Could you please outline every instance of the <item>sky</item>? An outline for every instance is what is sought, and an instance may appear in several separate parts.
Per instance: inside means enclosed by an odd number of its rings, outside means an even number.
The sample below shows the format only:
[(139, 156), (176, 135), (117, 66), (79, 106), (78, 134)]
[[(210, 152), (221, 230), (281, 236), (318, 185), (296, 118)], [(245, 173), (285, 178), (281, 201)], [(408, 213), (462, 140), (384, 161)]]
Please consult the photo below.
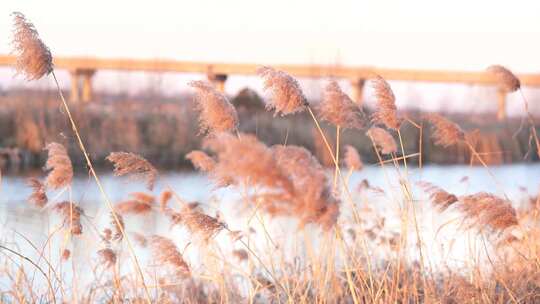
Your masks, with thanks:
[[(378, 67), (465, 70), (482, 70), (494, 63), (505, 65), (517, 73), (540, 73), (539, 57), (540, 51), (540, 1), (534, 0), (513, 1), (455, 0), (451, 1), (395, 0), (350, 1), (344, 0), (323, 1), (309, 0), (274, 0), (270, 1), (246, 0), (149, 1), (1, 0), (0, 5), (0, 53), (9, 53), (12, 21), (9, 12), (22, 11), (37, 27), (42, 38), (56, 56), (85, 56), (174, 59), (219, 62), (245, 62), (262, 64), (295, 63), (335, 64), (353, 66), (369, 65)], [(107, 72), (100, 73), (96, 86), (114, 88), (128, 83), (155, 82), (163, 83), (162, 79), (150, 80), (144, 75), (117, 75)], [(232, 91), (253, 80), (239, 78), (232, 80), (226, 89)], [(0, 83), (7, 83), (5, 70), (0, 76)], [(407, 90), (417, 94), (415, 90), (406, 85)]]

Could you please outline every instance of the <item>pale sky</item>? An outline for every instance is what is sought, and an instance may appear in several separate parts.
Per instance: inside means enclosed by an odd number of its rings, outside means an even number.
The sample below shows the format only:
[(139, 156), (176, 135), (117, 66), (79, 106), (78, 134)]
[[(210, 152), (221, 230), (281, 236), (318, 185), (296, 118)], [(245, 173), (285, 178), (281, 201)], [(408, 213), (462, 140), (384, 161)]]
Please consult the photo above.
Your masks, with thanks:
[(274, 0), (270, 1), (242, 0), (145, 1), (1, 0), (0, 6), (0, 53), (9, 53), (12, 20), (9, 14), (13, 11), (21, 11), (35, 24), (45, 42), (56, 56), (87, 56), (149, 58), (270, 64), (285, 63), (306, 63), (377, 66), (395, 68), (482, 70), (494, 63), (506, 65), (515, 72), (540, 73), (540, 0), (516, 1), (480, 0), (426, 1), (418, 0), (396, 1), (385, 0), (357, 1)]

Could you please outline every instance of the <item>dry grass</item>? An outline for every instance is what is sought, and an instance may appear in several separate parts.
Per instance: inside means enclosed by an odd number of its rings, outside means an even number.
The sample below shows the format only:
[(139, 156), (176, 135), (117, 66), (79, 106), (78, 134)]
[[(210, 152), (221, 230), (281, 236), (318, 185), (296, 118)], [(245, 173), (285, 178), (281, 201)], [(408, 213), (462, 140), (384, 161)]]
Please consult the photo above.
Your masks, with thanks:
[[(488, 193), (465, 194), (459, 197), (427, 182), (417, 184), (429, 195), (429, 200), (439, 212), (434, 213), (435, 222), (445, 214), (457, 213), (465, 229), (475, 231), (467, 241), (481, 240), (481, 249), (464, 256), (462, 268), (452, 268), (444, 252), (439, 265), (431, 265), (433, 257), (422, 255), (425, 237), (418, 225), (416, 207), (421, 206), (411, 189), (405, 155), (398, 156), (398, 145), (390, 133), (376, 124), (398, 132), (402, 155), (406, 152), (393, 92), (384, 79), (378, 77), (373, 81), (378, 105), (367, 135), (379, 152), (389, 156), (394, 168), (387, 168), (378, 154), (383, 170), (395, 170), (399, 177), (397, 190), (376, 191), (398, 207), (398, 229), (391, 230), (384, 214), (377, 211), (370, 199), (364, 201), (366, 189), (375, 190), (366, 179), (359, 184), (361, 200), (351, 192), (339, 169), (339, 127), (336, 133), (335, 153), (314, 114), (313, 121), (336, 169), (333, 189), (327, 171), (308, 149), (300, 145), (282, 144), (267, 145), (256, 135), (238, 132), (239, 117), (231, 103), (206, 82), (191, 82), (198, 91), (198, 108), (202, 131), (210, 133), (202, 146), (208, 153), (196, 149), (186, 156), (221, 190), (237, 194), (239, 198), (226, 207), (233, 209), (234, 217), (210, 216), (206, 203), (187, 203), (167, 184), (161, 193), (153, 192), (159, 171), (143, 157), (133, 153), (113, 152), (106, 158), (114, 164), (114, 175), (133, 176), (146, 182), (149, 192), (133, 192), (127, 200), (94, 217), (86, 214), (72, 199), (73, 165), (64, 146), (54, 143), (47, 145), (48, 155), (45, 167), (48, 173), (45, 184), (34, 178), (28, 183), (33, 191), (27, 201), (39, 207), (39, 212), (54, 219), (47, 205), (60, 216), (61, 225), (49, 228), (46, 243), (36, 246), (29, 240), (32, 250), (18, 251), (10, 248), (11, 242), (2, 242), (0, 250), (6, 257), (0, 271), (3, 279), (0, 296), (2, 302), (138, 303), (142, 302), (173, 303), (531, 303), (540, 301), (540, 270), (538, 263), (540, 232), (535, 204), (518, 213), (507, 199)], [(15, 48), (19, 51), (20, 69), (31, 80), (52, 72), (52, 58), (31, 24), (20, 14), (15, 14)], [(298, 83), (292, 76), (265, 66), (258, 71), (273, 96), (268, 105), (277, 114), (285, 115), (308, 110), (312, 113)], [(358, 127), (360, 122), (351, 101), (334, 82), (329, 84), (319, 110), (322, 120), (344, 127)], [(434, 126), (433, 138), (436, 144), (449, 148), (466, 142), (473, 149), (474, 139), (445, 117), (429, 114), (428, 119)], [(175, 230), (169, 236), (155, 232), (150, 223), (168, 219), (173, 230), (182, 225), (187, 231), (187, 240), (179, 240)], [(507, 91), (518, 89), (519, 83), (507, 69), (491, 68)], [(344, 161), (350, 170), (360, 170), (363, 165), (358, 150), (347, 145)], [(71, 124), (91, 174), (102, 188), (67, 106)], [(125, 246), (134, 257), (147, 250), (147, 262), (126, 268)], [(88, 272), (75, 274), (81, 249), (93, 253), (94, 259), (85, 260)], [(47, 190), (65, 190), (69, 200), (47, 195)], [(333, 191), (339, 176), (344, 191)], [(41, 274), (45, 284), (35, 282), (33, 273)], [(130, 238), (135, 240), (142, 251), (132, 250)], [(219, 211), (222, 197), (216, 195), (214, 207)], [(298, 227), (279, 222), (283, 217)], [(70, 262), (73, 275), (65, 275)], [(100, 216), (106, 216), (105, 224), (99, 221)], [(455, 229), (454, 234), (462, 234), (463, 230)], [(31, 266), (29, 271), (20, 262)]]

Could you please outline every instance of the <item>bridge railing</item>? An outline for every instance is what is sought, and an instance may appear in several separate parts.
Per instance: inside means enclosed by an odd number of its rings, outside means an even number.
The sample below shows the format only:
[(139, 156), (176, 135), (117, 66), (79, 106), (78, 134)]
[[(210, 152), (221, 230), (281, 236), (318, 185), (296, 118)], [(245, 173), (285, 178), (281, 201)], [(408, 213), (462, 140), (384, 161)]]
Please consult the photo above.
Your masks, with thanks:
[[(225, 87), (225, 83), (229, 75), (254, 75), (260, 65), (254, 64), (232, 63), (214, 63), (168, 60), (136, 59), (116, 59), (81, 57), (54, 57), (55, 68), (69, 70), (71, 77), (71, 101), (76, 102), (90, 102), (93, 98), (92, 79), (96, 71), (101, 70), (132, 71), (163, 72), (194, 73), (206, 74), (209, 80), (215, 84), (217, 88), (223, 91)], [(395, 69), (368, 67), (350, 67), (318, 65), (272, 65), (278, 69), (283, 70), (296, 77), (311, 78), (333, 77), (347, 79), (351, 82), (352, 91), (352, 98), (361, 104), (363, 100), (363, 92), (365, 81), (378, 75), (388, 80), (418, 82), (458, 83), (476, 85), (496, 86), (496, 80), (491, 74), (484, 71), (480, 72), (429, 70)], [(502, 121), (506, 116), (506, 98), (507, 92), (497, 87), (498, 104), (497, 118)], [(518, 76), (523, 86), (540, 87), (540, 74), (519, 74)], [(8, 55), (0, 55), (0, 66), (10, 66), (15, 64), (15, 57)]]

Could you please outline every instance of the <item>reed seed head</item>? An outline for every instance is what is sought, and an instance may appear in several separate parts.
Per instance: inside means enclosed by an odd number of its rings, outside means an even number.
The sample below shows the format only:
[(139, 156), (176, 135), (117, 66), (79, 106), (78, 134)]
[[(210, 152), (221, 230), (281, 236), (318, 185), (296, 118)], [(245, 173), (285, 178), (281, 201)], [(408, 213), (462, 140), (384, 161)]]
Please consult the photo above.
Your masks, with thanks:
[(323, 98), (317, 108), (322, 121), (327, 121), (337, 126), (345, 128), (355, 128), (360, 129), (363, 125), (361, 118), (361, 110), (351, 99), (348, 95), (343, 92), (337, 82), (332, 79), (325, 88)]
[(513, 92), (521, 88), (521, 84), (519, 78), (513, 74), (510, 70), (500, 65), (493, 65), (489, 67), (488, 66), (487, 71), (492, 74), (495, 78), (499, 87), (500, 88), (507, 92)]
[(45, 148), (48, 152), (48, 158), (45, 166), (45, 170), (50, 170), (45, 182), (46, 186), (55, 189), (60, 189), (68, 186), (71, 184), (73, 176), (73, 169), (71, 161), (68, 155), (67, 151), (64, 146), (58, 143), (52, 143), (48, 144)]
[(197, 110), (199, 111), (200, 131), (201, 134), (207, 133), (226, 132), (231, 132), (237, 129), (239, 122), (238, 115), (234, 107), (223, 93), (219, 92), (212, 84), (204, 81), (192, 81), (188, 84), (196, 90), (196, 98)]
[(106, 159), (114, 164), (114, 176), (120, 176), (129, 175), (135, 179), (137, 179), (145, 181), (149, 190), (153, 189), (155, 182), (158, 176), (158, 171), (152, 164), (142, 157), (138, 155), (132, 153), (126, 152), (112, 152)]
[(111, 268), (112, 267), (116, 264), (117, 256), (115, 252), (110, 248), (103, 248), (97, 252), (102, 264), (107, 268)]
[(425, 117), (433, 126), (433, 130), (432, 137), (436, 145), (447, 147), (454, 145), (461, 141), (465, 139), (465, 134), (463, 130), (455, 123), (438, 114), (432, 113), (425, 116)]
[(379, 149), (382, 154), (389, 154), (397, 152), (397, 145), (392, 135), (387, 131), (381, 128), (377, 127), (371, 127), (366, 133), (372, 140), (375, 146)]
[(263, 66), (258, 69), (257, 73), (264, 81), (264, 91), (268, 90), (272, 92), (272, 96), (266, 107), (269, 110), (275, 110), (275, 115), (279, 114), (282, 116), (299, 112), (302, 112), (308, 104), (307, 99), (301, 89), (298, 81), (286, 72), (277, 70), (271, 67)]
[(452, 205), (458, 201), (458, 198), (453, 194), (447, 192), (443, 189), (439, 187), (428, 182), (419, 182), (418, 184), (425, 192), (429, 194), (432, 204), (436, 207), (438, 211), (442, 212)]
[(388, 129), (392, 129), (397, 131), (400, 127), (402, 119), (397, 117), (397, 108), (395, 102), (395, 97), (393, 92), (389, 84), (382, 77), (377, 75), (371, 82), (374, 90), (375, 98), (377, 103), (377, 107), (375, 112), (373, 113), (372, 118), (373, 123), (386, 126)]
[(358, 152), (354, 147), (350, 145), (345, 145), (344, 161), (346, 165), (349, 170), (357, 171), (362, 169), (363, 167), (363, 163), (360, 156)]
[(45, 185), (40, 181), (36, 178), (30, 178), (27, 183), (32, 189), (32, 193), (28, 199), (29, 202), (40, 208), (46, 205), (48, 201), (48, 196), (47, 198), (46, 192)]
[(194, 208), (184, 207), (180, 214), (180, 222), (185, 225), (192, 234), (200, 236), (206, 243), (224, 228), (226, 227), (225, 224), (210, 216), (198, 211)]
[(216, 164), (215, 160), (204, 152), (202, 151), (201, 151), (196, 150), (192, 151), (186, 155), (186, 159), (190, 160), (195, 168), (200, 170), (204, 172), (209, 172), (213, 170)]
[(460, 203), (459, 209), (463, 212), (465, 219), (470, 221), (472, 226), (477, 226), (481, 232), (487, 227), (488, 227), (495, 231), (501, 232), (510, 227), (517, 225), (518, 223), (516, 212), (509, 202), (490, 193), (481, 192), (471, 195), (464, 196), (459, 198)]
[(62, 202), (58, 203), (52, 208), (63, 216), (64, 220), (64, 226), (69, 226), (70, 228), (71, 234), (76, 235), (82, 235), (83, 229), (81, 222), (81, 215), (84, 213), (82, 208), (75, 204), (71, 202), (67, 201)]
[(53, 71), (52, 55), (48, 47), (43, 43), (34, 25), (20, 12), (14, 12), (11, 14), (13, 17), (13, 27), (12, 52), (16, 57), (16, 62), (15, 67), (18, 73), (23, 75), (28, 81), (39, 79)]
[(157, 235), (153, 235), (150, 239), (150, 245), (153, 258), (156, 262), (165, 266), (172, 270), (176, 277), (182, 278), (190, 275), (190, 270), (188, 264), (184, 260), (173, 241), (165, 237)]
[(152, 208), (155, 203), (155, 198), (151, 195), (139, 192), (135, 192), (130, 194), (130, 199), (121, 202), (115, 205), (115, 209), (117, 213), (122, 214), (144, 214), (150, 212)]

